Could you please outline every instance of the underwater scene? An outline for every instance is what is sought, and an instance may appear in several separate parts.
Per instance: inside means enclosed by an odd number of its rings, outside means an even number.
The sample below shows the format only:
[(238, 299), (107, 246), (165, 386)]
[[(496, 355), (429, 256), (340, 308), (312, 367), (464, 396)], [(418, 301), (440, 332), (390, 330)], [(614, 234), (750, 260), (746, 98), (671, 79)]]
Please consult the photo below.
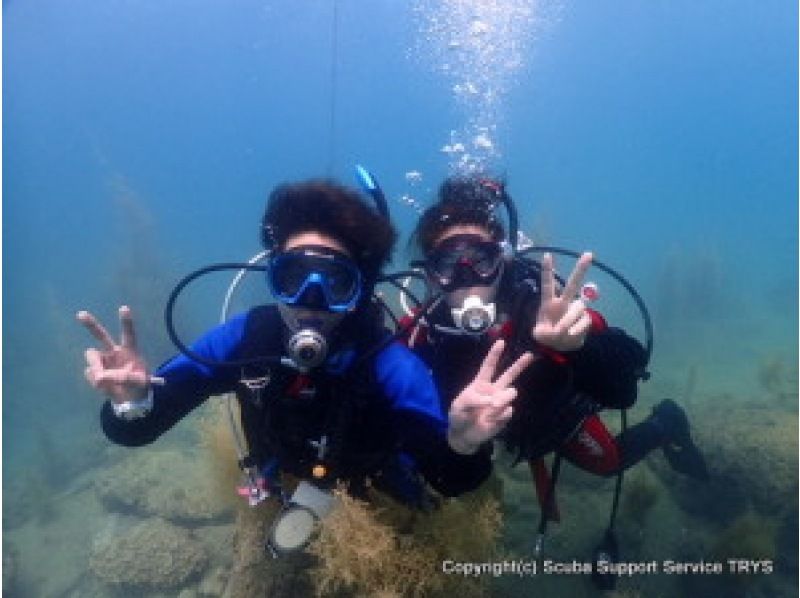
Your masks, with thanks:
[[(566, 0), (172, 0), (3, 0), (3, 171), (2, 594), (22, 598), (341, 596), (784, 597), (798, 596), (798, 6), (790, 0), (617, 0), (609, 3)], [(384, 274), (409, 271), (419, 257), (412, 234), (446, 179), (456, 175), (504, 187), (497, 213), (505, 229), (516, 232), (513, 249), (542, 272), (544, 247), (567, 248), (573, 254), (554, 253), (555, 271), (567, 280), (583, 250), (595, 254), (580, 293), (593, 310), (651, 350), (633, 407), (594, 414), (615, 437), (656, 419), (671, 398), (685, 417), (678, 447), (661, 441), (621, 476), (592, 473), (548, 451), (542, 462), (495, 445), (488, 477), (474, 489), (412, 509), (369, 483), (355, 494), (340, 484), (325, 493), (327, 515), (289, 520), (276, 497), (263, 498), (243, 462), (241, 419), (236, 399), (216, 394), (147, 446), (129, 448), (110, 441), (103, 431), (116, 421), (103, 393), (86, 384), (99, 342), (75, 317), (85, 309), (120, 339), (119, 306), (130, 306), (140, 353), (151, 370), (177, 353), (165, 322), (165, 308), (182, 277), (210, 264), (246, 262), (261, 252), (262, 218), (271, 190), (282, 183), (325, 178), (362, 190), (365, 198), (384, 195), (398, 238)], [(277, 299), (261, 268), (232, 283), (239, 267), (208, 273), (185, 287), (167, 315), (179, 338), (188, 344), (228, 316)], [(376, 284), (390, 330), (428, 291), (413, 273)], [(288, 550), (307, 524), (310, 541)], [(290, 476), (286, 487), (309, 488)]]

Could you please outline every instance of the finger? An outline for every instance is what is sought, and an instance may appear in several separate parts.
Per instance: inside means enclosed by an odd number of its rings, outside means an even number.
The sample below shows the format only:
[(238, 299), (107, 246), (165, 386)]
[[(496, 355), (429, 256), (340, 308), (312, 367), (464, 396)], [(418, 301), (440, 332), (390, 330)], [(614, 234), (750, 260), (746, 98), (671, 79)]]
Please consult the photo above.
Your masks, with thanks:
[(586, 307), (584, 301), (577, 299), (570, 303), (566, 313), (560, 318), (554, 329), (555, 335), (560, 336), (566, 334), (572, 326), (576, 324), (586, 313)]
[(553, 257), (551, 253), (547, 252), (543, 256), (541, 264), (541, 297), (543, 302), (553, 299), (555, 295), (555, 289), (554, 268)]
[(144, 372), (138, 371), (128, 371), (121, 369), (115, 369), (113, 370), (106, 370), (96, 374), (96, 380), (98, 384), (109, 383), (121, 385), (149, 386), (148, 376)]
[(579, 259), (568, 280), (564, 288), (561, 296), (571, 300), (576, 297), (585, 277), (586, 273), (590, 267), (593, 259), (593, 254), (590, 252), (584, 252)]
[(85, 376), (90, 385), (96, 388), (98, 387), (98, 376), (107, 369), (103, 363), (102, 353), (99, 350), (92, 348), (85, 350), (85, 357), (87, 364), (85, 371)]
[(491, 410), (492, 413), (499, 413), (508, 407), (518, 396), (518, 392), (515, 387), (510, 387), (495, 394), (493, 398)]
[(492, 406), (494, 402), (493, 396), (476, 393), (468, 393), (459, 397), (457, 405), (457, 409), (462, 412), (467, 412)]
[(508, 422), (512, 418), (513, 414), (513, 406), (507, 406), (503, 411), (498, 414), (488, 416), (487, 420), (492, 423), (499, 428)]
[(591, 328), (592, 324), (592, 320), (588, 313), (584, 312), (579, 321), (569, 328), (569, 335), (575, 337), (581, 336), (585, 336)]
[(516, 361), (500, 376), (495, 383), (495, 386), (501, 389), (511, 385), (517, 378), (534, 360), (534, 354), (527, 352), (516, 359)]
[(123, 402), (130, 399), (130, 389), (129, 384), (120, 382), (121, 376), (115, 375), (108, 375), (108, 370), (87, 366), (84, 371), (84, 375), (87, 381), (94, 389), (103, 393), (114, 402)]
[(128, 306), (123, 306), (118, 309), (121, 328), (121, 345), (135, 351), (136, 347), (136, 338), (131, 310)]
[(96, 376), (98, 372), (94, 368), (87, 366), (84, 371), (84, 375), (87, 381), (92, 387), (97, 388), (98, 386), (96, 380)]
[(103, 346), (107, 350), (111, 351), (115, 348), (116, 344), (111, 336), (93, 315), (87, 311), (82, 310), (77, 313), (76, 317)]
[(94, 348), (90, 348), (85, 351), (85, 357), (88, 367), (94, 370), (98, 371), (102, 371), (104, 367), (102, 359), (102, 355), (100, 351)]
[(501, 339), (494, 342), (483, 362), (475, 380), (491, 382), (497, 367), (497, 365), (504, 349), (506, 343)]
[(103, 372), (87, 367), (84, 372), (86, 380), (93, 388), (102, 392), (108, 395), (115, 396), (116, 393), (121, 387), (116, 381), (104, 379)]

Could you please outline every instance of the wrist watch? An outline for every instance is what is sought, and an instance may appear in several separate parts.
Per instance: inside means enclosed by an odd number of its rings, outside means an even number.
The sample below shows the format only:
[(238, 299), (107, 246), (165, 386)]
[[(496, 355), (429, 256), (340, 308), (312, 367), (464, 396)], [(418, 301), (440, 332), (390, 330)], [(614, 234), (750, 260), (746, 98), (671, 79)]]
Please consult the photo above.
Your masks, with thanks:
[(149, 414), (153, 407), (153, 390), (150, 389), (146, 397), (142, 399), (138, 399), (121, 402), (110, 402), (115, 415), (119, 418), (127, 420), (133, 420), (142, 418)]

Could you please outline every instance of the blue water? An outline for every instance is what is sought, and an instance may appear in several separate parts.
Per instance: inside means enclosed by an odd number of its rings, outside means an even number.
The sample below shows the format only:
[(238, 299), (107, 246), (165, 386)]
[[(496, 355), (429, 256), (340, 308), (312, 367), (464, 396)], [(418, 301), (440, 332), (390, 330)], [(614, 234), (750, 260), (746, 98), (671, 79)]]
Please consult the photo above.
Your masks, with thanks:
[[(698, 409), (722, 409), (720, 397), (781, 412), (758, 377), (764, 363), (780, 363), (791, 400), (788, 417), (796, 418), (798, 245), (797, 224), (797, 6), (795, 2), (753, 0), (569, 2), (417, 2), (349, 0), (214, 3), (210, 2), (8, 0), (3, 3), (3, 325), (3, 459), (5, 488), (57, 454), (66, 479), (97, 464), (89, 457), (105, 445), (97, 426), (97, 398), (82, 385), (83, 351), (90, 339), (72, 320), (77, 309), (91, 309), (113, 327), (117, 305), (128, 301), (140, 317), (144, 348), (153, 363), (169, 355), (160, 315), (168, 291), (181, 274), (212, 261), (240, 260), (258, 251), (258, 224), (269, 189), (281, 181), (329, 175), (351, 182), (354, 163), (365, 163), (381, 179), (403, 238), (394, 265), (405, 264), (404, 242), (417, 216), (404, 195), (425, 206), (455, 158), (441, 150), (457, 136), (469, 144), (475, 125), (488, 127), (494, 150), (478, 157), (491, 171), (506, 175), (526, 233), (547, 242), (595, 252), (636, 282), (657, 321), (654, 368), (666, 388), (684, 388), (688, 370), (699, 372)], [(508, 55), (472, 62), (463, 45), (446, 46), (447, 36), (430, 34), (431, 18), (457, 14), (449, 24), (460, 40), (487, 39), (499, 49), (521, 48), (518, 64)], [(623, 295), (610, 288), (601, 309), (638, 333), (636, 315)], [(503, 30), (488, 6), (530, 9), (531, 21), (518, 18)], [(453, 91), (468, 79), (498, 92), (490, 104)], [(199, 329), (214, 323), (215, 296), (198, 307)], [(33, 596), (42, 588), (22, 570), (19, 586)], [(4, 531), (9, 525), (16, 495), (6, 493)], [(337, 19), (335, 69), (331, 60), (334, 15)], [(499, 26), (484, 32), (473, 28), (486, 22)], [(422, 174), (419, 184), (406, 178), (411, 170)]]

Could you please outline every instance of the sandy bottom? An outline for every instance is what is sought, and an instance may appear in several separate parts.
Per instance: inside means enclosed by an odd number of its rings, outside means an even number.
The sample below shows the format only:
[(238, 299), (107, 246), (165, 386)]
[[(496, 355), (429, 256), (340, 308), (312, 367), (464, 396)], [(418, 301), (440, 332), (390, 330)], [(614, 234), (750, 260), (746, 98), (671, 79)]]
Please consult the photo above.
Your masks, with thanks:
[[(605, 595), (618, 597), (657, 596), (698, 596), (797, 597), (797, 412), (770, 408), (756, 399), (728, 403), (722, 414), (698, 380), (677, 378), (644, 388), (641, 402), (628, 416), (632, 424), (646, 417), (658, 396), (673, 386), (692, 387), (686, 404), (700, 445), (707, 449), (713, 480), (703, 488), (670, 471), (659, 451), (628, 473), (616, 530), (624, 562), (655, 562), (660, 572), (667, 560), (691, 562), (719, 561), (726, 567), (728, 557), (762, 558), (773, 561), (773, 573), (750, 575), (667, 575), (662, 572), (620, 577), (615, 592)], [(206, 569), (178, 588), (116, 587), (99, 580), (89, 568), (89, 556), (96, 541), (129, 530), (143, 515), (113, 509), (99, 500), (94, 483), (102, 471), (93, 468), (41, 501), (42, 507), (22, 521), (10, 518), (19, 494), (7, 493), (4, 505), (4, 597), (60, 597), (179, 596), (183, 598), (224, 595), (224, 580), (230, 571), (233, 548), (233, 519), (183, 523), (203, 545), (208, 556)], [(588, 562), (607, 524), (615, 483), (591, 476), (565, 463), (557, 495), (563, 521), (549, 526), (544, 558), (566, 565)], [(505, 525), (501, 560), (530, 561), (540, 514), (527, 468), (523, 464), (512, 469), (507, 456), (497, 459), (497, 467), (504, 482)], [(519, 576), (509, 571), (492, 579), (488, 595), (514, 598), (533, 595), (576, 597), (600, 595), (586, 573), (544, 573), (540, 562), (536, 576)], [(616, 413), (605, 418), (616, 426)], [(164, 476), (176, 476), (181, 472), (165, 471)]]

